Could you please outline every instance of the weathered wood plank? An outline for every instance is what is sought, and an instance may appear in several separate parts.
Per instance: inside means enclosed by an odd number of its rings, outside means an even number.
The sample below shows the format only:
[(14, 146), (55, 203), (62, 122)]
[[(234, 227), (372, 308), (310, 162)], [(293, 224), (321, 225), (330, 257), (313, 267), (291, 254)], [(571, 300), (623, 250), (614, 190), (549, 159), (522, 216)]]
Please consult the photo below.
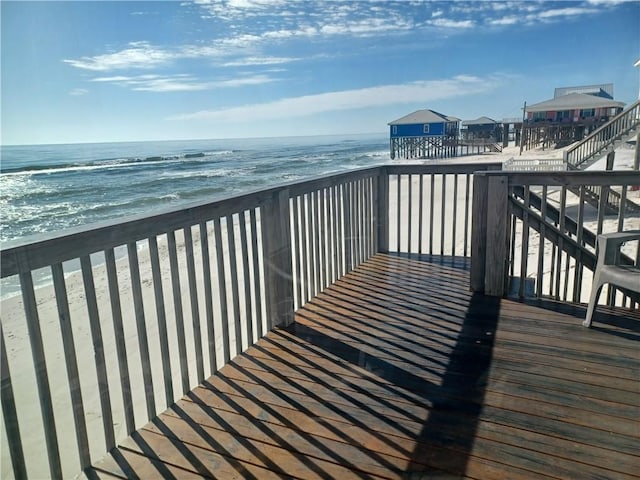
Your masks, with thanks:
[(470, 275), (471, 290), (474, 292), (483, 292), (485, 289), (485, 277), (487, 257), (487, 247), (486, 243), (487, 229), (487, 215), (488, 179), (485, 175), (477, 174), (474, 177), (473, 193), (472, 214), (471, 255), (472, 261)]
[(155, 236), (149, 239), (149, 248), (150, 254), (156, 311), (161, 352), (161, 358), (163, 374), (163, 379), (165, 395), (165, 401), (167, 406), (172, 404), (174, 400), (172, 372), (169, 352), (168, 339), (167, 322), (165, 312), (163, 291), (157, 240)]
[[(134, 302), (134, 312), (136, 323), (136, 328), (140, 360), (143, 376), (143, 387), (145, 394), (145, 401), (148, 418), (152, 418), (157, 413), (156, 410), (154, 387), (152, 379), (152, 368), (151, 364), (145, 315), (144, 310), (141, 281), (139, 263), (136, 243), (129, 243), (127, 249), (129, 264), (131, 285)], [(105, 382), (106, 384), (106, 369), (104, 375)], [(95, 332), (99, 332), (98, 327)], [(96, 321), (99, 327), (99, 321)], [(112, 423), (110, 427), (112, 430)]]
[(176, 240), (174, 231), (167, 232), (167, 241), (171, 274), (170, 276), (172, 288), (173, 300), (177, 334), (181, 379), (182, 389), (184, 395), (190, 390), (189, 370), (186, 349), (186, 341), (180, 279), (180, 271), (178, 263)]
[(505, 294), (505, 284), (507, 267), (508, 217), (507, 213), (508, 205), (508, 182), (506, 177), (493, 176), (488, 178), (487, 211), (493, 213), (487, 217), (486, 236), (486, 250), (485, 283), (484, 294), (492, 296), (501, 296)]
[[(115, 446), (115, 436), (113, 425), (112, 411), (104, 350), (104, 345), (93, 276), (92, 265), (89, 256), (80, 257), (83, 285), (85, 290), (87, 310), (95, 361), (103, 427), (107, 449), (109, 450)], [(134, 301), (136, 304), (136, 290), (134, 277), (134, 273), (132, 270), (132, 284), (134, 295)], [(132, 260), (137, 263), (137, 259)], [(136, 318), (138, 313), (136, 308)], [(132, 259), (130, 251), (130, 260)]]
[(105, 260), (112, 318), (115, 338), (115, 344), (118, 361), (118, 369), (120, 377), (122, 397), (126, 428), (127, 434), (131, 434), (135, 429), (135, 425), (133, 403), (131, 393), (131, 385), (129, 375), (128, 359), (126, 349), (126, 342), (125, 338), (118, 282), (118, 278), (115, 259), (115, 253), (113, 249), (107, 249), (105, 252)]
[(195, 263), (192, 229), (189, 225), (183, 229), (186, 259), (187, 263), (187, 275), (189, 290), (189, 294), (191, 313), (193, 340), (193, 347), (196, 359), (196, 370), (198, 383), (204, 380), (203, 347), (202, 345), (200, 321), (200, 311), (198, 299), (198, 288), (196, 280)]
[(42, 332), (40, 328), (40, 321), (31, 272), (20, 274), (20, 285), (29, 335), (29, 341), (38, 390), (38, 397), (40, 401), (40, 410), (44, 427), (50, 473), (53, 478), (63, 477), (60, 462), (60, 451), (56, 431), (51, 394), (51, 390), (42, 340)]
[[(22, 438), (20, 431), (15, 399), (6, 350), (4, 332), (0, 322), (0, 376), (1, 380), (0, 391), (0, 395), (4, 425), (6, 432), (11, 463), (15, 478), (28, 478), (24, 453), (22, 446)], [(81, 458), (84, 454), (80, 452)]]
[(261, 237), (258, 230), (256, 209), (250, 209), (251, 241), (253, 256), (253, 267), (252, 271), (253, 277), (253, 282), (255, 298), (255, 312), (257, 336), (259, 340), (263, 335), (263, 315), (262, 302), (263, 290), (261, 286), (261, 271), (260, 266), (263, 262), (259, 262), (262, 253), (259, 249), (258, 244), (258, 238)]
[[(274, 330), (121, 445), (120, 450), (145, 456), (144, 469), (161, 468), (160, 458), (177, 478), (191, 474), (222, 476), (230, 474), (229, 465), (246, 478), (289, 474), (301, 478), (405, 478), (418, 475), (476, 479), (583, 478), (609, 478), (632, 479), (637, 478), (640, 400), (637, 395), (637, 376), (640, 371), (635, 324), (629, 318), (616, 325), (603, 324), (603, 331), (582, 329), (573, 316), (584, 310), (546, 301), (527, 302), (485, 297), (465, 291), (469, 276), (464, 263), (377, 254), (314, 298), (296, 313), (296, 324)], [(111, 462), (103, 471), (122, 475)]]
[(243, 351), (242, 342), (241, 320), (240, 307), (240, 296), (239, 298), (240, 287), (238, 277), (238, 261), (236, 253), (235, 224), (234, 215), (228, 215), (226, 218), (227, 242), (228, 246), (227, 255), (229, 263), (232, 305), (233, 311), (234, 338), (235, 350), (233, 356), (237, 355)]
[(227, 283), (224, 265), (224, 250), (222, 240), (221, 223), (221, 219), (217, 218), (214, 221), (214, 236), (216, 248), (216, 257), (217, 275), (221, 316), (223, 355), (223, 363), (225, 364), (229, 362), (231, 358), (230, 351), (230, 345), (229, 322), (227, 298), (227, 290), (226, 285)]
[[(251, 345), (254, 341), (253, 325), (252, 302), (251, 290), (250, 267), (251, 260), (248, 249), (247, 225), (246, 212), (239, 212), (239, 223), (241, 242), (241, 258), (243, 273), (243, 283), (242, 287), (244, 299), (245, 315), (245, 321), (244, 323), (247, 341), (247, 347)], [(244, 346), (240, 350), (244, 350)]]
[[(66, 286), (62, 264), (54, 264), (52, 268), (52, 273), (60, 327), (63, 343), (66, 367), (75, 426), (75, 434), (78, 447), (79, 458), (81, 467), (90, 466), (91, 462), (85, 417), (85, 413), (79, 379), (76, 351), (71, 322)], [(4, 337), (2, 337), (3, 362), (7, 362), (4, 344)]]
[(203, 288), (205, 295), (205, 309), (207, 328), (207, 340), (209, 359), (209, 368), (212, 375), (217, 369), (217, 360), (215, 340), (216, 334), (214, 324), (213, 301), (213, 296), (212, 291), (213, 287), (211, 273), (211, 262), (209, 246), (209, 240), (208, 225), (205, 221), (199, 224), (201, 253), (202, 256)]
[(375, 248), (376, 252), (383, 252), (385, 253), (389, 251), (389, 217), (390, 213), (389, 206), (389, 176), (385, 174), (380, 174), (377, 178), (376, 184), (377, 186), (377, 193), (375, 196), (376, 205), (375, 214), (375, 220), (377, 228), (376, 237), (376, 243)]

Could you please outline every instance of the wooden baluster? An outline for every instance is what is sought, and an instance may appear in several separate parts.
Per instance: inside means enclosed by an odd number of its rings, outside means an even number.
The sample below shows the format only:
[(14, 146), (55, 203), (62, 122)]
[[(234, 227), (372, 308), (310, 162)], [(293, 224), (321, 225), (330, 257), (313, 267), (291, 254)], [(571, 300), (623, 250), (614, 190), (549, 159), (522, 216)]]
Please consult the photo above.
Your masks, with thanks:
[[(127, 243), (127, 248), (133, 298), (141, 366), (142, 368), (147, 414), (147, 418), (150, 419), (156, 415), (156, 411), (154, 391), (146, 325), (141, 286), (141, 282), (137, 252), (137, 246), (136, 242)], [(91, 266), (88, 257), (85, 257), (83, 269), (83, 277), (86, 277), (85, 284), (85, 288), (93, 282), (89, 275), (84, 272), (89, 271)], [(96, 335), (99, 335), (99, 320), (96, 319)], [(106, 369), (103, 374), (106, 383)], [(109, 418), (110, 427), (112, 430), (112, 422)], [(105, 393), (105, 398), (108, 398), (108, 393)], [(115, 441), (113, 446), (107, 449), (115, 447)]]
[(161, 352), (161, 358), (162, 364), (166, 406), (171, 405), (174, 401), (174, 397), (172, 379), (172, 374), (168, 342), (167, 324), (165, 312), (163, 289), (162, 288), (162, 278), (158, 250), (157, 240), (155, 236), (149, 237), (149, 249), (152, 271), (152, 275), (154, 290), (154, 295)]
[(208, 338), (207, 340), (209, 359), (209, 366), (211, 374), (217, 372), (217, 360), (215, 340), (215, 333), (213, 306), (213, 298), (212, 293), (213, 287), (211, 273), (211, 260), (209, 248), (209, 243), (208, 226), (206, 222), (201, 222), (199, 225), (201, 253), (202, 256), (203, 288), (205, 296), (205, 303), (207, 334)]
[(186, 349), (186, 342), (184, 324), (181, 287), (180, 282), (180, 270), (178, 265), (176, 241), (174, 231), (167, 232), (167, 241), (169, 254), (170, 270), (170, 276), (172, 287), (174, 310), (176, 325), (182, 386), (182, 394), (185, 395), (189, 392), (190, 388), (189, 372)]
[[(20, 431), (15, 399), (8, 361), (2, 324), (0, 322), (0, 375), (1, 379), (0, 396), (4, 423), (6, 431), (8, 446), (14, 477), (17, 479), (24, 479), (28, 478)], [(84, 457), (82, 452), (79, 452), (81, 457), (81, 464), (84, 463)], [(76, 425), (76, 431), (78, 431), (78, 426)]]

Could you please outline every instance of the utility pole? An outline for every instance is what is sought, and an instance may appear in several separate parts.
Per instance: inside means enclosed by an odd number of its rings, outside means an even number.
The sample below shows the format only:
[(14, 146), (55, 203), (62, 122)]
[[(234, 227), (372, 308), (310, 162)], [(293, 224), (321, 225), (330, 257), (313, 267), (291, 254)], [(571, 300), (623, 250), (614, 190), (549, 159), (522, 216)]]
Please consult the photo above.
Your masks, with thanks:
[(525, 126), (526, 106), (526, 101), (524, 102), (523, 111), (522, 126), (521, 130), (520, 141), (520, 151), (519, 155), (522, 156), (524, 137)]

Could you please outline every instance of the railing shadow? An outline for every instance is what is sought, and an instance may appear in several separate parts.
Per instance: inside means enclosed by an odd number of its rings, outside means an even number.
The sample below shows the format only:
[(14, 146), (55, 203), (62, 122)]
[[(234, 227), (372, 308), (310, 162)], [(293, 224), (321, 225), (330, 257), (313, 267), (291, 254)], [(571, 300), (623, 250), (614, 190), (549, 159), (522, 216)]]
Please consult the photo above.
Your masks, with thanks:
[[(419, 404), (428, 408), (419, 433), (413, 435), (414, 449), (408, 457), (404, 474), (409, 478), (419, 478), (424, 472), (440, 472), (445, 475), (464, 475), (470, 458), (484, 400), (492, 358), (492, 351), (500, 308), (500, 299), (479, 294), (467, 294), (466, 300), (456, 299), (465, 307), (458, 311), (458, 328), (449, 348), (447, 364), (438, 366), (441, 375), (421, 375), (419, 370), (399, 358), (384, 353), (384, 346), (377, 350), (358, 345), (357, 338), (363, 335), (363, 342), (367, 343), (360, 312), (349, 319), (343, 308), (338, 312), (328, 308), (324, 313), (328, 322), (332, 316), (356, 327), (345, 337), (338, 327), (326, 327), (316, 311), (314, 321), (305, 321), (305, 308), (298, 312), (301, 321), (288, 328), (290, 333), (348, 364), (366, 369), (394, 388), (409, 392)], [(389, 312), (398, 321), (402, 320), (401, 308), (410, 305), (411, 299), (399, 295), (403, 290), (402, 283), (396, 275), (385, 286), (389, 291), (387, 297)], [(370, 331), (393, 344), (398, 345), (389, 335), (402, 335), (402, 330), (391, 326), (385, 331), (383, 319), (370, 327)], [(454, 259), (427, 259), (397, 254), (397, 258), (411, 258), (427, 265), (431, 261), (439, 265), (446, 264), (452, 268), (466, 268), (465, 264)], [(419, 345), (425, 333), (417, 331), (414, 340), (416, 350), (425, 352), (425, 373), (429, 368), (429, 353), (431, 347)], [(466, 290), (466, 285), (456, 285), (454, 281), (449, 288)], [(437, 311), (421, 313), (425, 318), (437, 316)], [(429, 291), (425, 289), (422, 300), (429, 297)], [(415, 272), (411, 276), (415, 281)], [(382, 421), (393, 421), (388, 418)]]
[[(640, 310), (625, 310), (623, 312), (621, 307), (609, 307), (598, 304), (594, 318), (594, 322), (590, 328), (590, 330), (604, 333), (610, 335), (635, 341), (640, 341)], [(586, 305), (574, 304), (569, 304), (564, 302), (548, 299), (536, 299), (526, 298), (524, 299), (511, 299), (527, 305), (557, 313), (560, 313), (575, 318), (575, 324), (582, 328), (581, 323), (584, 319), (586, 315)]]

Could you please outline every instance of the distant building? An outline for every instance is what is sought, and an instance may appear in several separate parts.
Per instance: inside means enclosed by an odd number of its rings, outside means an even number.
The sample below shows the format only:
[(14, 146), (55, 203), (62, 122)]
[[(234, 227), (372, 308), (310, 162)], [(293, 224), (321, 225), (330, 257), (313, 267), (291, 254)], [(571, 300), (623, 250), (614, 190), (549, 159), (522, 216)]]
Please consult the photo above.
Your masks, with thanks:
[(529, 122), (546, 122), (573, 123), (580, 122), (584, 124), (592, 123), (604, 122), (621, 112), (624, 106), (624, 102), (619, 102), (612, 99), (590, 94), (578, 93), (570, 93), (556, 98), (535, 104), (526, 107), (526, 117)]
[(477, 140), (481, 140), (489, 142), (502, 142), (503, 128), (502, 124), (488, 117), (484, 116), (473, 120), (466, 120), (462, 122), (461, 135), (463, 142), (472, 142)]
[(558, 148), (579, 140), (622, 111), (625, 103), (613, 100), (613, 84), (594, 85), (556, 88), (552, 99), (526, 106), (525, 111), (525, 122), (522, 131), (524, 145), (528, 148), (539, 146)]
[(457, 149), (460, 119), (452, 116), (447, 116), (432, 110), (425, 109), (416, 111), (389, 123), (390, 129), (390, 153), (392, 160), (396, 157), (409, 158), (442, 158), (456, 156)]

